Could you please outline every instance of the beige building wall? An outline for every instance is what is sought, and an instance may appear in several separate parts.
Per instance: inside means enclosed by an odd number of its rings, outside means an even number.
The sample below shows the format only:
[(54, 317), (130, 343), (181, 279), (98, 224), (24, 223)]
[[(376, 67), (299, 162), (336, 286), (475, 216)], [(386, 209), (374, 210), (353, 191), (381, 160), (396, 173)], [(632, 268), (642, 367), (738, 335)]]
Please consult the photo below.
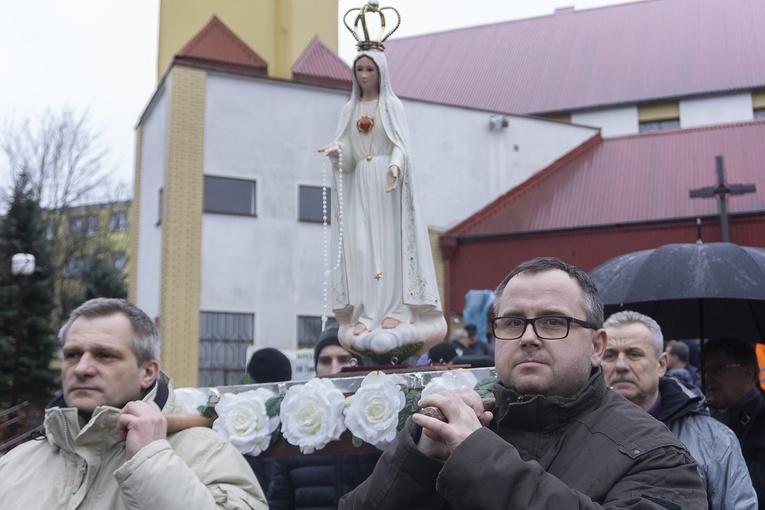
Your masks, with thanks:
[(135, 162), (133, 194), (132, 206), (130, 209), (128, 220), (129, 230), (129, 252), (133, 256), (129, 256), (127, 264), (128, 271), (133, 277), (128, 279), (128, 300), (134, 304), (137, 299), (137, 270), (138, 266), (137, 261), (138, 257), (139, 233), (140, 206), (141, 204), (140, 197), (142, 166), (143, 129), (141, 125), (136, 128), (135, 155)]
[(158, 80), (167, 69), (173, 58), (208, 22), (214, 14), (267, 62), (269, 76), (287, 79), (291, 78), (290, 68), (314, 35), (318, 35), (333, 51), (337, 51), (338, 29), (338, 0), (160, 0), (157, 76)]

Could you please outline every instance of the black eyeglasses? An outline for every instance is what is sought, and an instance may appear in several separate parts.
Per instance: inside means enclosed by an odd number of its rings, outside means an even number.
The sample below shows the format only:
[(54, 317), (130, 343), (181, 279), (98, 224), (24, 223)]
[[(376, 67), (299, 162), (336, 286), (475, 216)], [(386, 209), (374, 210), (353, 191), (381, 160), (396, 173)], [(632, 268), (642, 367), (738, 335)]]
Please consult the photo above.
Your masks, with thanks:
[(696, 372), (700, 375), (705, 375), (708, 377), (718, 377), (722, 375), (727, 369), (732, 368), (742, 367), (744, 365), (738, 364), (716, 364), (701, 368)]
[(492, 318), (491, 322), (495, 338), (502, 340), (513, 340), (521, 338), (526, 330), (527, 324), (531, 324), (535, 334), (538, 338), (548, 340), (563, 339), (567, 337), (569, 333), (571, 323), (590, 329), (597, 330), (596, 326), (588, 322), (573, 318), (574, 317), (548, 315), (532, 318), (527, 318), (511, 316), (504, 316)]

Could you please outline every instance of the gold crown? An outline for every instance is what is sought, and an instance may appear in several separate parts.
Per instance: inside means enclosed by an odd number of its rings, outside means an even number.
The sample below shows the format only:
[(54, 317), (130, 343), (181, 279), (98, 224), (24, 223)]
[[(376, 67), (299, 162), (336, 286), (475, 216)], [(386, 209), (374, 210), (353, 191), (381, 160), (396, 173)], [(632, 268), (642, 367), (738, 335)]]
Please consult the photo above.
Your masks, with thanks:
[[(346, 27), (352, 34), (357, 42), (356, 48), (360, 51), (375, 49), (382, 51), (384, 50), (383, 42), (398, 29), (401, 20), (399, 12), (395, 8), (388, 6), (380, 8), (378, 0), (370, 0), (367, 4), (360, 8), (351, 8), (343, 17), (343, 21)], [(367, 13), (376, 13), (380, 19), (380, 32), (376, 39), (370, 38), (367, 23)], [(385, 33), (386, 24), (385, 17), (382, 11), (391, 10), (397, 15), (397, 22), (395, 27), (386, 34)], [(348, 15), (354, 11), (359, 11), (353, 23), (353, 28), (348, 24), (347, 19)]]

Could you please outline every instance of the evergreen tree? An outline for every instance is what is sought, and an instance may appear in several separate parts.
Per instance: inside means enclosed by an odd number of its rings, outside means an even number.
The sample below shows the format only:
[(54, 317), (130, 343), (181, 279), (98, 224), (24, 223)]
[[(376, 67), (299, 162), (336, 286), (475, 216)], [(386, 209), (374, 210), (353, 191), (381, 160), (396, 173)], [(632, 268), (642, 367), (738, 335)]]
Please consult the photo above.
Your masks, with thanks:
[[(57, 372), (51, 368), (50, 364), (57, 349), (55, 331), (51, 325), (51, 316), (54, 306), (51, 276), (50, 253), (44, 237), (39, 198), (35, 192), (28, 174), (20, 173), (15, 181), (12, 201), (6, 218), (0, 230), (0, 260), (4, 261), (5, 270), (0, 283), (0, 402), (7, 404), (11, 401), (16, 346), (17, 308), (20, 290), (22, 297), (22, 333), (18, 371), (18, 399), (46, 403), (57, 389)], [(32, 275), (23, 277), (11, 275), (10, 260), (17, 253), (30, 253), (36, 257), (36, 270)]]
[(127, 298), (127, 286), (125, 282), (123, 273), (117, 269), (111, 259), (111, 251), (104, 247), (98, 247), (95, 252), (88, 259), (86, 265), (86, 270), (83, 276), (83, 282), (85, 286), (85, 300), (93, 299), (97, 297), (120, 298)]
[(111, 259), (112, 251), (106, 246), (98, 245), (93, 252), (84, 258), (82, 267), (77, 268), (76, 285), (69, 285), (66, 291), (61, 293), (63, 297), (61, 304), (62, 321), (68, 320), (69, 313), (86, 301), (97, 297), (116, 298), (127, 298), (127, 285), (124, 278), (124, 273), (116, 267)]

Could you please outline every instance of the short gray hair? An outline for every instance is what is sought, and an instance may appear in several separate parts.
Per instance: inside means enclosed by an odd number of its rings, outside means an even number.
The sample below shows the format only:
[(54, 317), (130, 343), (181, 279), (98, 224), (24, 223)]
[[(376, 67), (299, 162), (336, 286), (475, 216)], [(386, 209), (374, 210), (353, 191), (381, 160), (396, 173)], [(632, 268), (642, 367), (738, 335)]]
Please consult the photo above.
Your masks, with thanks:
[(603, 326), (604, 313), (603, 304), (596, 285), (586, 273), (575, 266), (553, 257), (540, 257), (522, 263), (509, 273), (495, 291), (495, 296), (493, 304), (495, 315), (499, 314), (500, 299), (510, 279), (520, 274), (537, 274), (551, 270), (559, 270), (564, 272), (574, 279), (582, 291), (582, 306), (586, 316), (586, 320), (599, 329)]
[(97, 298), (87, 301), (71, 312), (68, 322), (59, 330), (58, 338), (62, 346), (65, 344), (67, 335), (74, 321), (80, 317), (91, 318), (107, 317), (120, 313), (124, 315), (130, 320), (133, 332), (130, 339), (130, 347), (136, 358), (139, 366), (148, 361), (160, 359), (160, 342), (158, 330), (153, 321), (140, 309), (125, 299), (104, 298)]
[(648, 316), (631, 310), (625, 310), (613, 314), (604, 323), (604, 328), (633, 323), (639, 323), (643, 325), (650, 331), (654, 348), (658, 357), (663, 353), (663, 335), (660, 326), (655, 320)]

